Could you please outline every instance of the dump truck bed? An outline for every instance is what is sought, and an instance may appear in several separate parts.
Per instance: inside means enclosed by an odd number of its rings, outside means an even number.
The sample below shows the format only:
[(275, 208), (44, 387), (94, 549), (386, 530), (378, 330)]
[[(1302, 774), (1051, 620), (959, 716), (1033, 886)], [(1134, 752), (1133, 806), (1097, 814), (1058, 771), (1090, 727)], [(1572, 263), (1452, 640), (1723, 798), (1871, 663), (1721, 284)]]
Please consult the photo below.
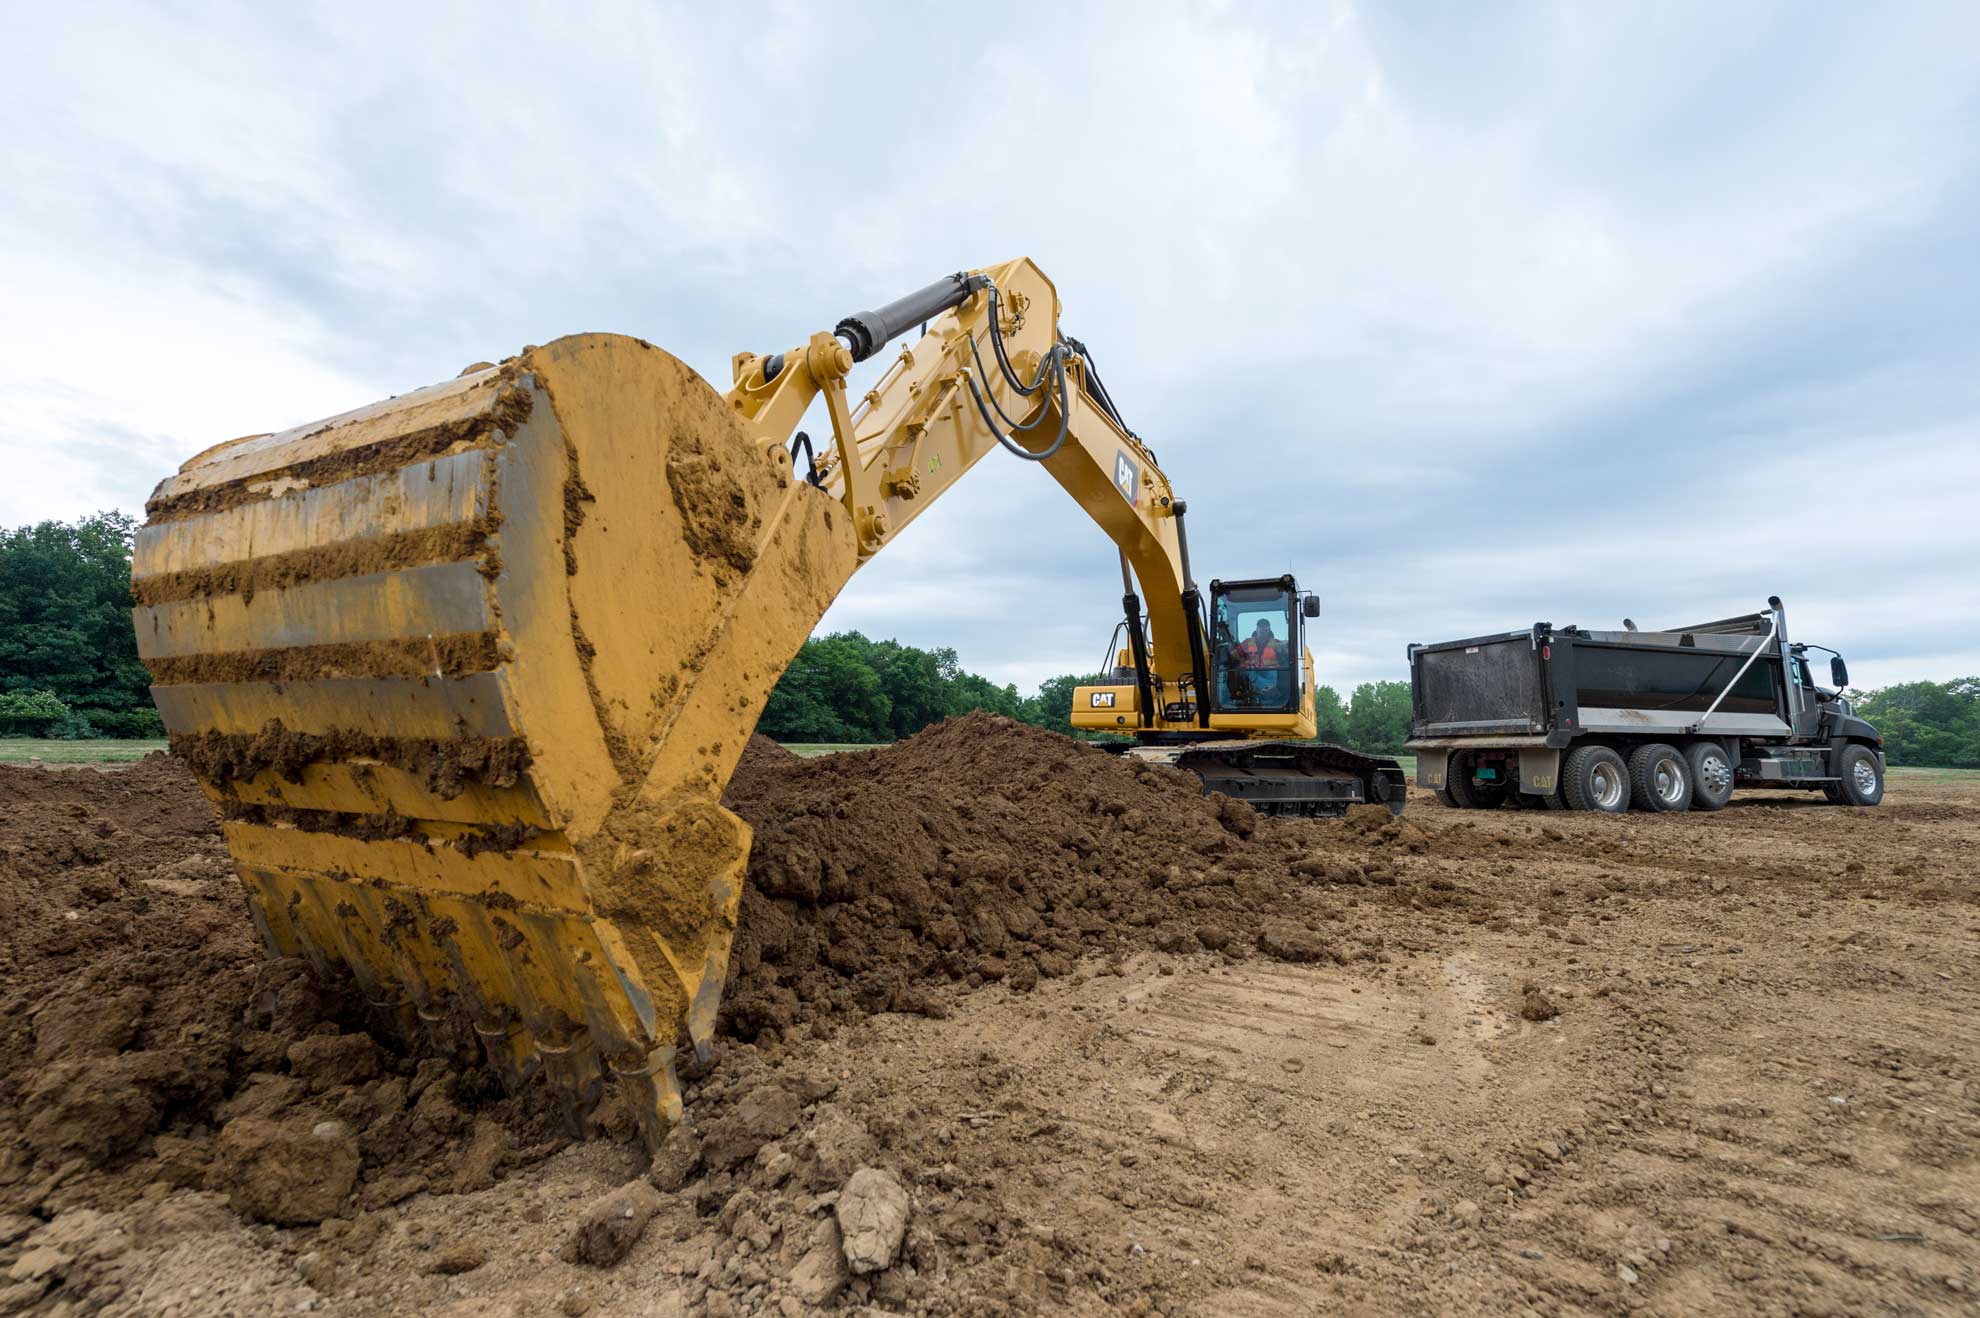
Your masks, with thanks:
[(1477, 743), (1562, 747), (1583, 734), (1789, 736), (1779, 656), (1766, 652), (1752, 658), (1765, 639), (1753, 634), (1704, 631), (1644, 632), (1593, 632), (1538, 623), (1528, 629), (1410, 648), (1412, 692), (1412, 749)]

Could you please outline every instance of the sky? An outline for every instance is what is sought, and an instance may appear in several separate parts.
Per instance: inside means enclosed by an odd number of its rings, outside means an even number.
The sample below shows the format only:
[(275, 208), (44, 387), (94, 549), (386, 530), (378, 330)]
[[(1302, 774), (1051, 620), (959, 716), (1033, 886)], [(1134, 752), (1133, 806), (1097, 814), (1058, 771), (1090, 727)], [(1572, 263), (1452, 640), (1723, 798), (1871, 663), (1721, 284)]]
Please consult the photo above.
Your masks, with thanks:
[[(1965, 4), (1030, 4), (385, 6), (349, 0), (332, 6), (67, 4), (14, 9), (0, 109), (0, 526), (140, 507), (154, 483), (208, 444), (334, 414), (569, 332), (611, 330), (657, 341), (723, 387), (735, 350), (774, 351), (950, 271), (1030, 255), (1048, 273), (1121, 408), (1190, 503), (1192, 559), (1200, 578), (1293, 574), (1325, 602), (1308, 644), (1336, 688), (1405, 675), (1404, 646), (1529, 626), (1684, 623), (1788, 602), (1791, 635), (1843, 650), (1857, 686), (1980, 674), (1980, 8)], [(856, 576), (821, 626), (955, 649), (966, 667), (1020, 687), (1098, 665), (1120, 606), (1113, 548), (1041, 470), (995, 453)]]

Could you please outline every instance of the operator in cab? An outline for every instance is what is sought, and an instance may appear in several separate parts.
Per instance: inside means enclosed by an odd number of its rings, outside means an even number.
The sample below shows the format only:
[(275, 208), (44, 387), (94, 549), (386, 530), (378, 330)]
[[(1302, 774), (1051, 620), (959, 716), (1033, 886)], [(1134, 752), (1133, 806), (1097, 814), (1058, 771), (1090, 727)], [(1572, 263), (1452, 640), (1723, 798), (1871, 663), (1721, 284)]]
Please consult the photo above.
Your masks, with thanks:
[(1237, 646), (1241, 667), (1253, 670), (1275, 670), (1281, 666), (1281, 644), (1268, 618), (1260, 618), (1251, 636)]

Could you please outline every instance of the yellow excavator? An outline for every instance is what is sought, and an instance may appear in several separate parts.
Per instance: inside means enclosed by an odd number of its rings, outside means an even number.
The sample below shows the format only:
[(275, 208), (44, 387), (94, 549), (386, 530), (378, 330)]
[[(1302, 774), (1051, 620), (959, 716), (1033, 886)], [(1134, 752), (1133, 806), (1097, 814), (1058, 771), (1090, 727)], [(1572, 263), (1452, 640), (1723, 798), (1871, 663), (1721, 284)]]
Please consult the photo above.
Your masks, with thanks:
[[(172, 744), (214, 800), (263, 940), (277, 954), (307, 958), (324, 978), (349, 977), (396, 1029), (453, 1033), (465, 1019), (510, 1084), (544, 1075), (582, 1128), (609, 1074), (622, 1082), (650, 1142), (680, 1116), (679, 1050), (708, 1055), (752, 836), (720, 797), (774, 683), (849, 577), (996, 447), (1040, 464), (1119, 547), (1125, 594), (1113, 683), (1078, 688), (1074, 725), (1124, 734), (1127, 752), (1169, 761), (1263, 810), (1324, 815), (1367, 801), (1402, 809), (1404, 781), (1394, 763), (1314, 745), (1313, 668), (1299, 631), (1318, 605), (1288, 577), (1212, 583), (1206, 599), (1189, 573), (1184, 502), (1114, 406), (1084, 345), (1060, 334), (1057, 290), (1023, 259), (953, 276), (778, 353), (736, 355), (726, 395), (653, 344), (619, 335), (575, 335), (345, 415), (206, 449), (156, 488), (135, 548), (136, 634)], [(848, 372), (918, 325), (919, 336), (856, 401)], [(833, 439), (815, 449), (798, 424), (821, 399)]]

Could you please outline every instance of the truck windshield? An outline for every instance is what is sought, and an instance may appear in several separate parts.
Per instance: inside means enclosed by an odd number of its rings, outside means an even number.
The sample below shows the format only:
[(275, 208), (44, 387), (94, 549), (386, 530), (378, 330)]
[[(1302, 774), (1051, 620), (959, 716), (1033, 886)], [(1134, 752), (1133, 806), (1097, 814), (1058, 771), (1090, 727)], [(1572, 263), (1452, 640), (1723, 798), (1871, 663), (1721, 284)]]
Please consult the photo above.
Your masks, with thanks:
[(1298, 700), (1292, 591), (1277, 584), (1231, 587), (1217, 592), (1212, 628), (1217, 708), (1236, 711), (1279, 711), (1292, 708)]

